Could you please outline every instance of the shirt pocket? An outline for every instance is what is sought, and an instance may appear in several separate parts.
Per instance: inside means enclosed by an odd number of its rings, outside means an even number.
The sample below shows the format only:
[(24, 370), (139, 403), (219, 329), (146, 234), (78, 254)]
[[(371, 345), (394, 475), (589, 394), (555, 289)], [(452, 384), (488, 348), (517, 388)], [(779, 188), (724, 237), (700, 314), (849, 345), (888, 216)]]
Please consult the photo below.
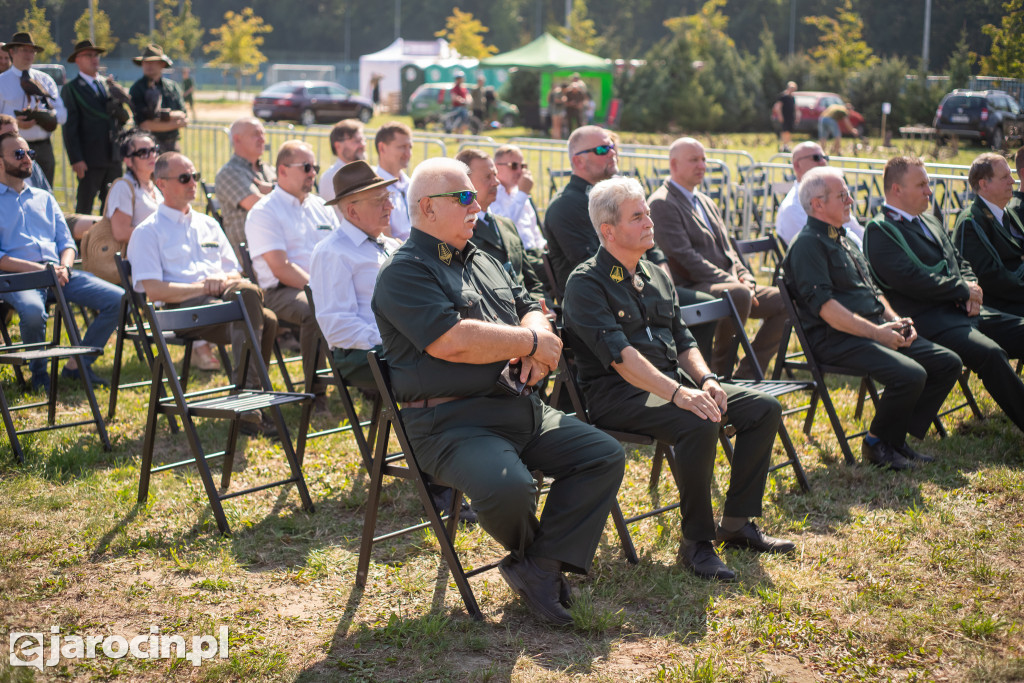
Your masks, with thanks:
[(482, 305), (482, 295), (476, 291), (470, 288), (463, 288), (461, 291), (457, 292), (453, 298), (453, 302), (456, 310), (461, 318), (466, 319), (470, 319), (483, 320)]
[(832, 281), (832, 286), (834, 290), (845, 291), (852, 289), (858, 284), (859, 278), (855, 264), (852, 261), (852, 257), (837, 251), (833, 251), (828, 254), (828, 259), (829, 269)]

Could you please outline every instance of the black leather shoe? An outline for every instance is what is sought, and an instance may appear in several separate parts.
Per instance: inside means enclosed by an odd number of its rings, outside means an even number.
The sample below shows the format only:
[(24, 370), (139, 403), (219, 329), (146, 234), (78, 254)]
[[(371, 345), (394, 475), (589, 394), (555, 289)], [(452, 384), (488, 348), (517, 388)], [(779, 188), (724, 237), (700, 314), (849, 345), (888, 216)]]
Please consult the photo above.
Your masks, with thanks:
[(749, 521), (738, 530), (730, 532), (725, 530), (720, 524), (716, 530), (717, 542), (726, 547), (748, 549), (763, 553), (784, 554), (794, 552), (797, 546), (791, 541), (772, 537), (763, 533), (753, 521)]
[[(453, 489), (450, 487), (429, 483), (428, 488), (432, 504), (439, 515), (443, 516), (448, 513), (452, 501)], [(471, 507), (464, 497), (459, 510), (459, 523), (468, 527), (477, 523), (477, 514)]]
[(884, 469), (901, 470), (907, 470), (912, 469), (913, 465), (891, 445), (883, 441), (879, 441), (875, 444), (870, 446), (866, 440), (862, 442), (862, 456), (865, 462), (879, 467)]
[(564, 574), (559, 573), (560, 582), (559, 595), (559, 603), (567, 609), (571, 607), (574, 601), (571, 590), (571, 586)]
[(902, 446), (895, 448), (896, 452), (903, 456), (908, 461), (914, 461), (922, 463), (930, 463), (935, 461), (935, 457), (918, 452), (910, 447), (909, 443), (905, 442)]
[[(82, 373), (81, 369), (70, 369), (66, 367), (61, 370), (61, 377), (75, 381), (82, 381)], [(90, 379), (93, 386), (105, 387), (109, 387), (109, 382), (95, 374), (90, 368), (86, 367), (85, 371)]]
[(573, 623), (572, 617), (560, 602), (562, 586), (561, 572), (541, 569), (527, 556), (517, 562), (510, 554), (498, 565), (499, 572), (508, 584), (527, 604), (535, 614), (550, 623), (559, 626), (567, 626)]
[(715, 579), (723, 581), (731, 581), (735, 579), (735, 573), (724, 564), (715, 551), (711, 541), (699, 541), (693, 544), (689, 544), (681, 542), (679, 554), (682, 565), (692, 571), (696, 576), (706, 579)]

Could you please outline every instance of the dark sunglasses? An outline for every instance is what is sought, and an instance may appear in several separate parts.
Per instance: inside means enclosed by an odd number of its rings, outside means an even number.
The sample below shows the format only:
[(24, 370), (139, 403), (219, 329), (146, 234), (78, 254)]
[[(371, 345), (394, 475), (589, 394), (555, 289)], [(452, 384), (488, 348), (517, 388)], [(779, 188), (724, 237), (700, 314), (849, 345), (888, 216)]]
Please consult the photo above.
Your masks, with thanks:
[(137, 149), (129, 154), (128, 157), (141, 158), (149, 158), (158, 155), (158, 148), (154, 146), (150, 147)]
[(828, 162), (829, 160), (829, 156), (824, 154), (813, 154), (801, 158), (799, 161), (806, 160), (811, 160), (815, 162), (819, 162), (823, 161)]
[(312, 171), (319, 173), (320, 169), (319, 165), (306, 162), (303, 163), (297, 163), (287, 164), (288, 167), (301, 167), (304, 173), (308, 174)]
[(183, 173), (175, 177), (170, 177), (164, 176), (163, 179), (169, 180), (176, 179), (180, 184), (185, 185), (192, 181), (198, 183), (201, 178), (201, 174), (197, 171), (192, 173)]
[(500, 162), (496, 165), (501, 165), (508, 166), (513, 172), (517, 171), (521, 168), (526, 169), (528, 166), (528, 164), (524, 162)]
[(36, 157), (36, 151), (31, 149), (16, 149), (14, 152), (14, 158), (19, 161), (24, 160), (26, 156), (30, 159), (34, 160)]
[(456, 191), (432, 195), (428, 195), (428, 198), (447, 197), (452, 197), (457, 199), (460, 205), (465, 206), (469, 206), (476, 200), (477, 192), (465, 190), (463, 191)]
[(610, 144), (608, 145), (599, 145), (593, 148), (580, 151), (573, 155), (576, 156), (592, 152), (596, 155), (603, 156), (608, 154), (615, 149), (615, 144)]

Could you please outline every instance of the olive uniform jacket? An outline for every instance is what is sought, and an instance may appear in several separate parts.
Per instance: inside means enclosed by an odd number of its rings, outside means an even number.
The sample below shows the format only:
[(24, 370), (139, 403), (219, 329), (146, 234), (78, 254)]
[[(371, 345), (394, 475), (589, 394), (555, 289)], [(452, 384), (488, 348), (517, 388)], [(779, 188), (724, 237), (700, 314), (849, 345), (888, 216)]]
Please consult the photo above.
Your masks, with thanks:
[(711, 225), (705, 225), (695, 208), (683, 193), (671, 182), (667, 180), (650, 197), (648, 201), (654, 226), (655, 242), (667, 258), (675, 285), (707, 292), (712, 284), (735, 281), (750, 282), (754, 280), (730, 242), (718, 209), (710, 198), (699, 192), (694, 192), (694, 198), (701, 206)]
[[(1020, 303), (1024, 302), (1024, 238), (1014, 236), (1007, 227), (997, 221), (988, 206), (982, 201), (977, 199), (962, 211), (957, 220), (954, 232), (954, 243), (964, 258), (968, 260), (984, 293), (986, 302), (991, 301), (993, 307), (999, 309), (999, 301), (1006, 301)], [(1007, 206), (1003, 219), (1013, 221), (1017, 231), (1024, 233), (1024, 228), (1017, 213)]]
[(474, 235), (471, 241), (479, 249), (490, 255), (503, 264), (509, 263), (519, 284), (537, 301), (545, 300), (545, 288), (531, 263), (527, 260), (524, 247), (513, 222), (509, 218), (488, 213), (496, 222), (500, 235), (500, 241), (490, 228), (479, 219), (474, 226)]

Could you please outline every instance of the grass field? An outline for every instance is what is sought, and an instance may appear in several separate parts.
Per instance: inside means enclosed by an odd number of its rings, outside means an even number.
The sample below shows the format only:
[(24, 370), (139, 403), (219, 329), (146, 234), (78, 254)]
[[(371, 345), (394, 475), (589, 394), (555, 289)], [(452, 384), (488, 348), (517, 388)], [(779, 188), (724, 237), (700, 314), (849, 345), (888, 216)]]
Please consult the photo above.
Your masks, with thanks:
[[(972, 385), (987, 419), (976, 422), (963, 410), (945, 419), (950, 436), (940, 441), (932, 431), (918, 449), (937, 455), (937, 463), (901, 475), (844, 463), (823, 411), (806, 439), (798, 415), (788, 422), (813, 490), (802, 494), (789, 469), (769, 477), (762, 527), (799, 543), (793, 557), (760, 557), (733, 550), (723, 554), (740, 579), (731, 585), (694, 579), (676, 560), (680, 524), (673, 513), (645, 520), (631, 529), (642, 562), (636, 567), (626, 564), (610, 523), (589, 577), (574, 577), (576, 627), (557, 631), (539, 624), (493, 571), (471, 580), (487, 621), (471, 622), (427, 532), (378, 545), (365, 592), (355, 588), (354, 579), (368, 481), (351, 437), (336, 435), (308, 443), (304, 469), (317, 512), (301, 512), (292, 486), (238, 498), (224, 504), (234, 535), (219, 536), (194, 467), (155, 475), (146, 504), (136, 505), (147, 393), (125, 391), (109, 429), (114, 448), (106, 454), (92, 430), (69, 430), (26, 437), (27, 464), (15, 465), (5, 435), (0, 436), (0, 627), (6, 631), (80, 636), (175, 634), (189, 638), (228, 629), (228, 656), (193, 665), (183, 659), (67, 658), (40, 671), (0, 661), (0, 682), (40, 680), (193, 681), (694, 681), (698, 682), (923, 681), (1011, 682), (1024, 680), (1024, 453), (1021, 434), (1000, 414), (976, 379)], [(275, 442), (253, 437), (236, 463), (233, 488), (284, 478), (287, 466)], [(627, 513), (649, 507), (650, 449), (631, 450), (619, 499)], [(380, 523), (385, 529), (418, 519), (412, 488), (401, 482), (386, 485)], [(491, 560), (501, 551), (478, 529), (459, 534), (456, 545), (467, 567)], [(831, 387), (850, 431), (865, 427), (867, 418), (853, 418), (857, 386), (838, 382)], [(187, 443), (159, 423), (157, 461), (166, 463), (189, 455)], [(84, 393), (62, 384), (61, 420), (86, 413)], [(719, 452), (714, 489), (717, 508), (728, 485), (728, 464)], [(111, 375), (112, 342), (95, 366), (102, 377)], [(332, 401), (333, 415), (314, 418), (318, 429), (337, 423), (343, 411)], [(148, 371), (132, 358), (125, 379), (143, 379)], [(672, 501), (675, 488), (663, 477), (656, 497)], [(4, 367), (0, 375), (5, 391), (16, 394), (12, 373)], [(19, 416), (20, 424), (43, 424), (41, 412)], [(215, 376), (198, 372), (191, 386), (203, 387)], [(224, 429), (204, 423), (202, 433), (216, 439)]]

